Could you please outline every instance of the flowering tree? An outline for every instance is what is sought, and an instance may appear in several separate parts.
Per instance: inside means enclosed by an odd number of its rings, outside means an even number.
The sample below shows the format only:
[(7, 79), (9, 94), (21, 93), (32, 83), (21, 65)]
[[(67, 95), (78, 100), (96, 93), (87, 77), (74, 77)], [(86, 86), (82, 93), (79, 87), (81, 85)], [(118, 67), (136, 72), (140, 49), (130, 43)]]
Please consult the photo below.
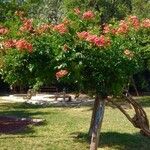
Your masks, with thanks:
[[(104, 26), (104, 30), (101, 30), (97, 22), (97, 18), (96, 13), (89, 11), (83, 13), (79, 9), (75, 9), (74, 14), (70, 14), (68, 18), (72, 20), (67, 20), (67, 25), (63, 24), (68, 30), (62, 34), (59, 30), (58, 33), (58, 39), (60, 38), (64, 39), (62, 45), (64, 53), (61, 54), (60, 62), (62, 62), (60, 66), (62, 70), (61, 71), (60, 80), (62, 80), (64, 76), (69, 79), (73, 79), (77, 84), (78, 82), (80, 88), (86, 91), (91, 90), (95, 95), (95, 101), (91, 123), (89, 133), (91, 137), (91, 141), (90, 150), (97, 149), (99, 133), (99, 130), (101, 126), (104, 113), (105, 100), (108, 99), (108, 95), (118, 95), (122, 93), (128, 82), (130, 77), (142, 69), (143, 62), (142, 55), (147, 49), (139, 40), (139, 38), (148, 35), (150, 24), (150, 19), (145, 19), (141, 21), (135, 16), (131, 16), (125, 19), (115, 23), (107, 25), (106, 23)], [(149, 128), (148, 123), (146, 117), (146, 129), (141, 130), (149, 136)], [(136, 126), (131, 118), (127, 118), (132, 122)], [(63, 30), (64, 27), (60, 28)], [(128, 114), (124, 113), (126, 116)]]
[[(97, 149), (99, 138), (99, 132), (103, 118), (106, 99), (112, 95), (121, 95), (129, 80), (129, 78), (142, 69), (143, 63), (142, 55), (148, 49), (139, 39), (148, 36), (150, 24), (150, 20), (148, 19), (139, 20), (136, 16), (130, 16), (118, 22), (112, 22), (112, 24), (104, 24), (103, 31), (100, 27), (99, 22), (99, 14), (90, 10), (83, 12), (77, 8), (72, 12), (68, 13), (67, 17), (62, 19), (62, 22), (58, 24), (44, 24), (38, 25), (33, 20), (25, 18), (20, 12), (15, 13), (19, 16), (19, 21), (17, 23), (11, 22), (5, 24), (6, 27), (1, 26), (0, 32), (3, 38), (2, 41), (3, 63), (1, 73), (6, 81), (10, 83), (23, 82), (28, 82), (34, 86), (53, 81), (63, 81), (75, 84), (81, 89), (88, 93), (90, 90), (95, 96), (95, 100), (89, 133), (91, 140), (90, 150), (95, 150)], [(139, 127), (145, 134), (150, 135), (148, 122), (146, 119), (146, 124), (143, 128)]]

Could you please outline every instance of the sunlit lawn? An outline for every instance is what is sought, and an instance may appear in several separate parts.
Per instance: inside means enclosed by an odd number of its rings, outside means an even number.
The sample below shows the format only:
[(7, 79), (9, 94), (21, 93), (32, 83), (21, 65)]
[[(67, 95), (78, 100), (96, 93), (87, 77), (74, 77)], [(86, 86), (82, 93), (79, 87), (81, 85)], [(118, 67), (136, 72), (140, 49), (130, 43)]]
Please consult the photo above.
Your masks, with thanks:
[[(0, 150), (86, 150), (90, 147), (87, 141), (87, 133), (89, 126), (91, 114), (91, 107), (69, 108), (61, 108), (47, 107), (47, 108), (28, 106), (24, 104), (9, 104), (0, 103), (0, 115), (16, 115), (20, 117), (29, 117), (46, 119), (46, 123), (40, 126), (32, 126), (24, 131), (19, 133), (9, 134), (0, 134)], [(107, 106), (106, 108), (104, 121), (103, 124), (102, 131), (101, 144), (99, 149), (108, 150), (150, 150), (150, 139), (142, 136), (138, 133), (139, 130), (134, 128), (126, 118), (122, 114), (119, 110), (112, 108)], [(150, 97), (147, 97), (143, 103), (144, 106), (150, 120)]]

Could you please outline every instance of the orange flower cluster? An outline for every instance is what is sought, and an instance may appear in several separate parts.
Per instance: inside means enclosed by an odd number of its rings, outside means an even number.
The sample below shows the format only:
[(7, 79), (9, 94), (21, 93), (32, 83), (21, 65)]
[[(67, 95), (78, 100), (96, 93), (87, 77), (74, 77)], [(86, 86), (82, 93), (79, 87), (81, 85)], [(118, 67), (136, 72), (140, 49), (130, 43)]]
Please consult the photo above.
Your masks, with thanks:
[(119, 26), (116, 30), (116, 34), (124, 34), (128, 32), (129, 30), (129, 26), (127, 22), (125, 20), (121, 20), (119, 24)]
[(56, 78), (59, 79), (67, 75), (68, 73), (68, 71), (66, 70), (58, 70), (60, 71), (56, 72)]
[(146, 19), (142, 21), (142, 27), (146, 28), (150, 28), (150, 19)]
[(4, 46), (6, 49), (11, 48), (15, 48), (16, 46), (16, 40), (9, 40), (4, 42)]
[(90, 20), (94, 18), (94, 16), (95, 16), (93, 12), (89, 10), (89, 11), (83, 13), (83, 14), (82, 18), (86, 20)]
[(124, 55), (128, 57), (130, 59), (134, 56), (133, 52), (127, 49), (124, 50)]
[(66, 34), (64, 33), (68, 32), (68, 30), (65, 24), (63, 23), (56, 25), (53, 27), (53, 30), (59, 32), (61, 34)]
[(139, 29), (140, 25), (140, 22), (137, 16), (129, 16), (128, 21), (129, 19), (129, 23), (131, 23), (131, 24), (135, 29)]
[(0, 26), (0, 35), (3, 35), (8, 33), (8, 29), (4, 27)]
[(110, 43), (110, 39), (109, 38), (104, 36), (104, 35), (99, 36), (88, 33), (90, 32), (82, 31), (84, 32), (77, 33), (77, 35), (80, 39), (90, 42), (90, 43), (95, 45), (99, 47), (104, 47), (109, 45)]
[(33, 31), (33, 25), (32, 24), (33, 20), (31, 19), (25, 19), (23, 20), (23, 24), (20, 28), (20, 31), (24, 32), (28, 31), (29, 32)]
[(75, 8), (74, 11), (75, 14), (78, 15), (81, 13), (81, 12), (79, 8)]
[(33, 44), (28, 43), (26, 40), (22, 39), (21, 39), (17, 41), (16, 44), (16, 48), (17, 48), (21, 50), (29, 50), (27, 51), (31, 53), (33, 48), (32, 45)]
[(22, 51), (22, 50), (26, 50), (31, 53), (33, 48), (32, 45), (33, 44), (28, 43), (26, 40), (22, 39), (18, 40), (9, 40), (4, 42), (4, 47), (7, 48), (16, 48)]
[(129, 27), (128, 23), (124, 20), (121, 20), (119, 24), (119, 27), (117, 28), (112, 28), (112, 25), (106, 24), (104, 24), (103, 33), (106, 34), (110, 33), (115, 34), (124, 34), (128, 32), (129, 31)]
[(52, 26), (53, 25), (47, 24), (43, 24), (36, 29), (36, 32), (40, 34), (45, 32), (49, 30)]
[(111, 25), (106, 24), (102, 25), (104, 26), (103, 31), (104, 34), (110, 33), (111, 31)]
[(75, 8), (74, 11), (75, 14), (79, 16), (80, 15), (82, 15), (82, 18), (85, 20), (90, 20), (94, 18), (95, 16), (95, 14), (90, 10), (87, 11), (82, 14), (81, 13), (81, 12), (79, 8)]
[(112, 25), (104, 24), (104, 26), (103, 33), (105, 34), (109, 33), (116, 34), (124, 34), (128, 32), (130, 28), (131, 27), (132, 27), (137, 30), (138, 29), (141, 27), (148, 28), (150, 28), (150, 19), (146, 19), (141, 22), (139, 20), (137, 16), (131, 16), (126, 20), (122, 20), (120, 21), (119, 26), (118, 28), (112, 28)]
[(84, 40), (89, 36), (89, 32), (85, 31), (81, 31), (83, 32), (77, 32), (77, 36), (81, 39), (85, 39)]

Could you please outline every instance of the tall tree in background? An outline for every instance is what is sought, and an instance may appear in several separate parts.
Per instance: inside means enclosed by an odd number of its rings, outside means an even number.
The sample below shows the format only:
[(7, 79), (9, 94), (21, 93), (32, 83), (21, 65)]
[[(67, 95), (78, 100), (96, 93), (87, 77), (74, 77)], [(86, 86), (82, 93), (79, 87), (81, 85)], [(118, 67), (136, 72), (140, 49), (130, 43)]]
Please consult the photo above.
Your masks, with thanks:
[(37, 18), (37, 19), (49, 21), (54, 23), (58, 22), (58, 21), (63, 13), (62, 11), (61, 13), (61, 4), (62, 0), (38, 0), (31, 8), (29, 11), (31, 17)]
[(88, 8), (94, 9), (100, 13), (101, 15), (101, 23), (108, 22), (112, 19), (114, 18), (119, 20), (124, 18), (126, 16), (130, 14), (134, 14), (139, 16), (140, 17), (149, 18), (150, 14), (150, 9), (149, 11), (150, 5), (150, 1), (148, 0), (73, 0), (67, 1), (69, 0), (63, 0), (63, 4), (65, 9), (71, 9), (75, 7), (83, 8), (86, 9), (90, 9)]
[(150, 16), (150, 9), (149, 11), (150, 5), (150, 1), (148, 0), (97, 0), (48, 0), (13, 0), (7, 1), (3, 0), (1, 1), (0, 2), (0, 12), (1, 16), (0, 17), (0, 21), (4, 21), (8, 13), (14, 13), (17, 9), (22, 10), (26, 12), (30, 17), (39, 18), (43, 20), (56, 22), (60, 19), (62, 15), (74, 8), (77, 7), (84, 9), (94, 9), (100, 13), (101, 15), (100, 21), (102, 25), (105, 22), (109, 22), (110, 20), (114, 18), (119, 20), (130, 14), (134, 14), (139, 16), (140, 17), (149, 18)]
[(133, 9), (132, 7), (132, 13), (135, 14), (141, 18), (150, 18), (150, 1), (148, 0), (134, 0), (132, 1), (132, 5)]

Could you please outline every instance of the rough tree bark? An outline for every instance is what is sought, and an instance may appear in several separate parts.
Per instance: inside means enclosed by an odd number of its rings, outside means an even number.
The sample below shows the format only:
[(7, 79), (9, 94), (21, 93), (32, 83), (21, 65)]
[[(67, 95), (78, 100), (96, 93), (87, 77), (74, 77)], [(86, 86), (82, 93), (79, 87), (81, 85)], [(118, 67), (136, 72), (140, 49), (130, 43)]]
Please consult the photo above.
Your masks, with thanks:
[(99, 142), (99, 133), (101, 129), (103, 119), (105, 106), (105, 100), (104, 98), (100, 98), (100, 97), (98, 94), (95, 99), (94, 108), (93, 107), (93, 112), (91, 120), (91, 123), (89, 131), (89, 136), (91, 140), (90, 146), (90, 150), (97, 150), (97, 149)]
[(99, 100), (97, 96), (95, 98), (93, 109), (91, 120), (90, 126), (88, 134), (89, 138), (89, 142), (90, 142), (92, 135), (92, 128), (94, 124), (94, 121), (95, 117), (94, 117), (96, 113), (97, 107), (99, 104)]

